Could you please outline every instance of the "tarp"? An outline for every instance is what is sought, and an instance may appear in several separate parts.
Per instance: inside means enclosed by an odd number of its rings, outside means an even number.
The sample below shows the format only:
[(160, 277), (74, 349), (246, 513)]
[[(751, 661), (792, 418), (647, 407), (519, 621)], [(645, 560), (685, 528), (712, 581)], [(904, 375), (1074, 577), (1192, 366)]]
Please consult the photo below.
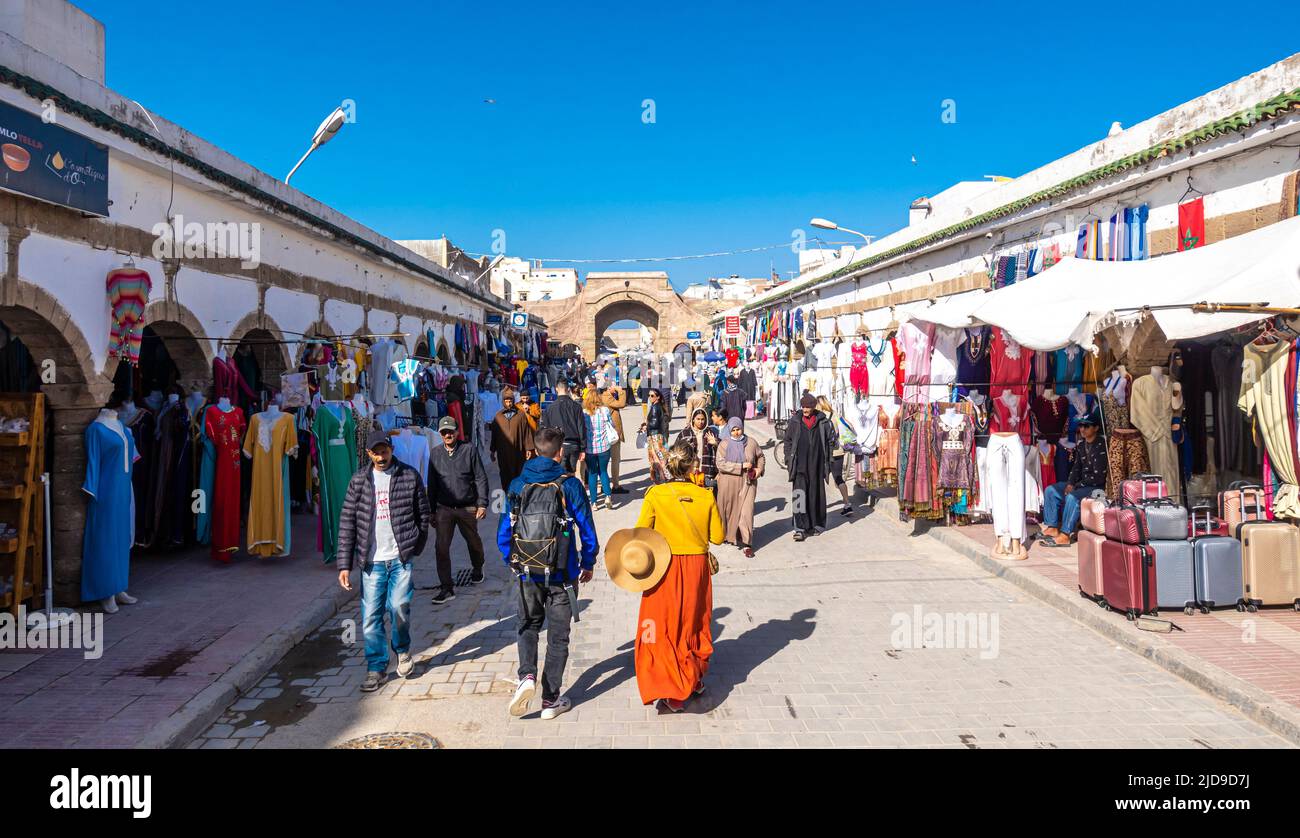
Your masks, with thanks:
[[(1095, 333), (1118, 321), (1140, 319), (1139, 307), (1199, 303), (1267, 303), (1274, 306), (1300, 306), (1300, 216), (1207, 246), (1143, 261), (1115, 262), (1069, 258), (1037, 276), (991, 292), (969, 313), (972, 320), (1004, 328), (1018, 343), (1033, 350), (1053, 350), (1075, 343), (1091, 350)], [(1259, 313), (1198, 313), (1187, 308), (1151, 311), (1168, 340), (1190, 339), (1220, 332), (1272, 316)]]
[(976, 308), (983, 304), (990, 293), (986, 288), (943, 297), (930, 306), (911, 310), (908, 314), (909, 319), (924, 321), (951, 328), (962, 328), (972, 325), (971, 314)]

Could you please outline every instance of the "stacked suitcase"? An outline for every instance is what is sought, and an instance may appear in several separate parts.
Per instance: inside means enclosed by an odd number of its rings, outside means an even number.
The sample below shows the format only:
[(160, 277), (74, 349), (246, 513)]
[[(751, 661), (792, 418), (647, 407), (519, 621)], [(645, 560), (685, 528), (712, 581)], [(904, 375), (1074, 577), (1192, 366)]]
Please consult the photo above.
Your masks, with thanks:
[(1150, 523), (1146, 507), (1131, 501), (1132, 495), (1122, 487), (1119, 503), (1106, 507), (1103, 514), (1105, 539), (1100, 546), (1102, 586), (1100, 605), (1109, 610), (1122, 611), (1131, 621), (1141, 615), (1159, 613), (1159, 582), (1156, 570), (1156, 552), (1150, 541)]
[(1266, 520), (1263, 508), (1262, 488), (1251, 484), (1235, 483), (1219, 497), (1220, 514), (1231, 527), (1240, 550), (1242, 586), (1238, 610), (1255, 612), (1261, 605), (1289, 605), (1300, 612), (1300, 529), (1288, 523)]
[(1105, 542), (1104, 515), (1107, 504), (1104, 497), (1093, 497), (1082, 500), (1081, 504), (1080, 526), (1077, 537), (1078, 559), (1078, 587), (1082, 597), (1098, 602), (1102, 600), (1101, 546)]

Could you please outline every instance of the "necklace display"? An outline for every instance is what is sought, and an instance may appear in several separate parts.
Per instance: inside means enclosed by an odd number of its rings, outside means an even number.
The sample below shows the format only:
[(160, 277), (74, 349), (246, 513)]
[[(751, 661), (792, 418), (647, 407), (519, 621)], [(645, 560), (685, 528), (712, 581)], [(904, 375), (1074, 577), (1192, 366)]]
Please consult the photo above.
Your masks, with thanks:
[(870, 338), (864, 341), (867, 351), (873, 366), (878, 366), (882, 363), (885, 350), (888, 345), (888, 341), (882, 338), (878, 349), (872, 349)]

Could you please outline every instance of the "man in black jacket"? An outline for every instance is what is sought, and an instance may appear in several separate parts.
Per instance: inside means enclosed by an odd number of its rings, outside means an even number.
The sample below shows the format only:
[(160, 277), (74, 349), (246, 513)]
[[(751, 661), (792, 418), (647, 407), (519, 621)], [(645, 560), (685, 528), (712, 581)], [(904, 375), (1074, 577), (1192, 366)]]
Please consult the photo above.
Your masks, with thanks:
[(831, 469), (832, 453), (837, 436), (835, 429), (824, 414), (816, 409), (816, 398), (806, 393), (801, 399), (801, 410), (788, 420), (783, 441), (787, 469), (792, 485), (792, 503), (795, 541), (803, 541), (807, 535), (817, 533), (825, 528), (827, 517), (826, 483)]
[(389, 664), (384, 625), (385, 609), (392, 624), (391, 648), (397, 655), (397, 673), (405, 679), (414, 670), (410, 650), (409, 612), (413, 591), (410, 563), (426, 546), (430, 511), (424, 487), (417, 471), (395, 459), (389, 437), (382, 431), (374, 431), (367, 437), (367, 450), (372, 465), (360, 468), (350, 480), (341, 511), (336, 552), (340, 585), (346, 590), (352, 590), (350, 575), (353, 569), (361, 569), (363, 630), (368, 672), (360, 690), (367, 693), (378, 689)]
[(580, 463), (585, 459), (588, 431), (582, 408), (578, 401), (571, 397), (568, 381), (560, 380), (556, 385), (556, 399), (544, 412), (539, 427), (555, 427), (564, 433), (563, 455), (561, 463), (566, 473), (576, 474)]
[(458, 422), (454, 417), (446, 416), (439, 421), (438, 429), (444, 444), (431, 452), (429, 465), (430, 489), (436, 531), (435, 552), (441, 591), (431, 599), (434, 605), (441, 605), (455, 598), (451, 568), (450, 548), (455, 532), (459, 530), (467, 545), (472, 569), (470, 584), (477, 585), (483, 582), (484, 549), (476, 524), (485, 517), (489, 498), (487, 477), (480, 457), (472, 445), (460, 442)]

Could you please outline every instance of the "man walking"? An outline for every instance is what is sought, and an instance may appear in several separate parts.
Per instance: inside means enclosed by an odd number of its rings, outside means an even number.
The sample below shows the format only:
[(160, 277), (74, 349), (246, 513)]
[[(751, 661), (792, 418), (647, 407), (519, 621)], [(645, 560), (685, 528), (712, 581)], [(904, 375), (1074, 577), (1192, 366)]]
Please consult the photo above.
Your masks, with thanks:
[(379, 429), (369, 434), (366, 443), (371, 465), (361, 467), (352, 477), (347, 488), (340, 516), (337, 544), (338, 581), (345, 590), (352, 590), (351, 573), (355, 568), (361, 571), (363, 634), (368, 672), (360, 688), (364, 693), (378, 690), (388, 665), (384, 620), (386, 610), (391, 624), (391, 648), (397, 656), (397, 673), (405, 679), (413, 670), (410, 643), (409, 613), (412, 594), (411, 562), (426, 546), (430, 513), (426, 492), (417, 471), (395, 459), (388, 435)]
[(783, 441), (787, 469), (792, 485), (792, 499), (795, 541), (803, 541), (807, 535), (822, 531), (825, 527), (827, 516), (826, 482), (830, 474), (832, 452), (837, 434), (825, 415), (816, 410), (816, 398), (806, 393), (800, 401), (801, 411), (793, 416), (787, 424)]
[(476, 524), (485, 517), (489, 498), (487, 477), (481, 459), (471, 445), (459, 441), (458, 424), (454, 417), (446, 416), (439, 421), (438, 430), (444, 444), (430, 454), (430, 485), (436, 530), (435, 551), (440, 590), (432, 599), (433, 604), (441, 605), (455, 598), (451, 565), (450, 549), (455, 532), (458, 528), (468, 548), (472, 568), (470, 583), (475, 586), (483, 582), (484, 549)]
[(587, 427), (580, 404), (571, 397), (569, 383), (561, 380), (556, 386), (556, 401), (546, 408), (541, 421), (541, 426), (559, 429), (563, 435), (563, 456), (561, 462), (566, 472), (570, 474), (576, 474), (580, 463), (584, 460), (588, 439)]
[(627, 405), (627, 392), (618, 386), (607, 388), (602, 395), (602, 403), (611, 410), (613, 424), (617, 435), (609, 452), (610, 456), (609, 469), (611, 484), (611, 494), (625, 494), (629, 491), (620, 487), (620, 470), (621, 446), (624, 435), (623, 425), (621, 417), (621, 409)]
[(551, 719), (571, 709), (571, 700), (560, 695), (563, 673), (568, 658), (570, 623), (577, 609), (578, 584), (590, 582), (599, 547), (585, 486), (561, 466), (566, 438), (558, 428), (541, 428), (535, 438), (537, 456), (527, 462), (521, 475), (507, 489), (509, 512), (500, 516), (497, 541), (507, 566), (518, 576), (518, 625), (519, 685), (508, 707), (512, 716), (524, 716), (536, 691), (539, 630), (545, 625), (547, 630), (547, 650), (542, 682), (542, 719)]

